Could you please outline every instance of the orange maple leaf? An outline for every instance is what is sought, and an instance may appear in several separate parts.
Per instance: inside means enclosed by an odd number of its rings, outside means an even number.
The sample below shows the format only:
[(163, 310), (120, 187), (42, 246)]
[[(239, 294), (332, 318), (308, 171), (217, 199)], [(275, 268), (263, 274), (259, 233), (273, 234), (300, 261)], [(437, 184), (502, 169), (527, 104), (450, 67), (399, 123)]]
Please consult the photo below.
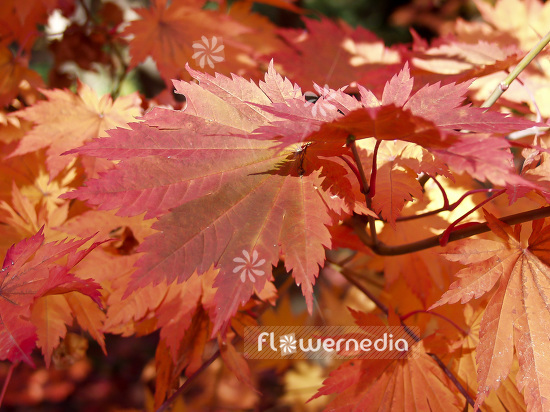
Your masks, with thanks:
[(22, 81), (26, 81), (33, 87), (38, 87), (43, 86), (43, 81), (38, 73), (28, 68), (28, 59), (22, 56), (14, 56), (12, 52), (6, 47), (0, 47), (0, 106), (6, 106), (10, 104), (13, 99), (17, 96)]
[(476, 401), (476, 408), (480, 407), (491, 390), (497, 389), (510, 372), (515, 347), (519, 362), (518, 389), (523, 391), (528, 410), (547, 410), (550, 393), (550, 361), (546, 355), (550, 350), (550, 333), (547, 328), (550, 323), (550, 298), (547, 292), (550, 287), (550, 256), (548, 252), (550, 241), (550, 226), (543, 227), (543, 221), (534, 221), (532, 233), (527, 242), (520, 239), (521, 226), (511, 227), (485, 212), (490, 229), (501, 239), (497, 241), (480, 239), (465, 241), (452, 248), (446, 258), (470, 265), (456, 274), (459, 278), (431, 309), (446, 303), (467, 302), (473, 298), (477, 298), (496, 288), (486, 308), (481, 325), (480, 340), (477, 350), (479, 392)]
[(75, 155), (60, 156), (63, 152), (73, 149), (94, 138), (106, 136), (105, 130), (113, 128), (126, 126), (128, 122), (135, 121), (134, 117), (140, 115), (140, 100), (136, 93), (119, 98), (113, 101), (109, 95), (105, 95), (99, 99), (95, 92), (87, 85), (81, 84), (77, 95), (65, 90), (41, 90), (48, 99), (18, 112), (16, 116), (35, 123), (35, 127), (24, 136), (16, 150), (9, 157), (20, 155), (40, 149), (48, 146), (46, 164), (52, 180), (75, 159)]
[(46, 25), (48, 18), (48, 14), (55, 9), (60, 7), (60, 3), (56, 0), (31, 0), (27, 1), (11, 0), (3, 0), (0, 4), (0, 44), (8, 46), (13, 42), (17, 42), (21, 48), (28, 50), (32, 48), (35, 40), (40, 34), (38, 29), (38, 25)]
[(199, 5), (191, 5), (185, 1), (179, 0), (173, 1), (168, 6), (166, 0), (154, 0), (150, 8), (135, 9), (142, 19), (131, 23), (122, 34), (134, 36), (130, 42), (131, 68), (135, 67), (149, 56), (155, 61), (163, 79), (168, 82), (172, 79), (183, 78), (188, 80), (189, 76), (184, 69), (185, 65), (192, 62), (196, 57), (201, 68), (213, 67), (215, 63), (223, 61), (225, 53), (222, 39), (231, 38), (249, 31), (246, 27), (232, 20), (226, 15), (209, 10), (202, 10)]

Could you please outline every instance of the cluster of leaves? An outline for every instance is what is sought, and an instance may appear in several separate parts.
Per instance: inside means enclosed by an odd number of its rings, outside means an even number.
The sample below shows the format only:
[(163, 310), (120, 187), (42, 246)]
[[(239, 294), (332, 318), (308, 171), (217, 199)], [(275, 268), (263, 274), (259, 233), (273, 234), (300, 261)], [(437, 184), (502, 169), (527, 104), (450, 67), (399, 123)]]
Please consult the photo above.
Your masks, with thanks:
[[(0, 172), (0, 254), (5, 257), (0, 276), (0, 374), (5, 377), (0, 400), (11, 404), (35, 402), (25, 390), (10, 392), (10, 383), (29, 377), (19, 364), (42, 368), (70, 368), (86, 362), (87, 336), (107, 354), (106, 335), (158, 336), (155, 356), (142, 372), (145, 409), (221, 407), (266, 409), (286, 402), (333, 410), (520, 410), (547, 411), (550, 394), (550, 303), (550, 224), (550, 176), (546, 121), (550, 115), (550, 58), (539, 50), (514, 83), (501, 83), (544, 35), (550, 22), (550, 6), (535, 0), (474, 1), (483, 21), (457, 20), (436, 26), (440, 36), (428, 42), (412, 31), (413, 43), (388, 47), (370, 31), (322, 18), (314, 19), (290, 0), (256, 0), (298, 17), (303, 28), (282, 28), (254, 11), (252, 1), (156, 0), (146, 7), (134, 9), (124, 2), (53, 0), (3, 0), (0, 6)], [(304, 361), (246, 361), (238, 349), (245, 325), (306, 325), (321, 321), (330, 325), (414, 325), (420, 328), (418, 359), (352, 361), (322, 365)], [(160, 84), (170, 85), (154, 97), (128, 91), (151, 65), (148, 58), (155, 62)], [(198, 40), (223, 39), (223, 59), (195, 59)], [(48, 48), (51, 62), (43, 78), (28, 66), (32, 49)], [(102, 96), (77, 78), (108, 80), (111, 94)], [(43, 28), (54, 13), (68, 21), (60, 34)], [(288, 393), (275, 399), (258, 395), (274, 381)], [(310, 379), (315, 390), (294, 395), (296, 383)], [(192, 385), (203, 385), (203, 396), (182, 395)], [(304, 302), (310, 314), (297, 318), (293, 311)], [(207, 373), (216, 373), (215, 384), (199, 381)], [(297, 301), (292, 284), (300, 286), (303, 297)]]

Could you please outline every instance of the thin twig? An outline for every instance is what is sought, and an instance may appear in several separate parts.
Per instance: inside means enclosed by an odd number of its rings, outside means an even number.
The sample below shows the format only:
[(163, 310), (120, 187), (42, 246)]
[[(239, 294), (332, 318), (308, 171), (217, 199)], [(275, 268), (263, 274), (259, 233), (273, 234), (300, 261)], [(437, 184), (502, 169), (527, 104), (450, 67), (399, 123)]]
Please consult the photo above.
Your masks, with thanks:
[(18, 365), (18, 362), (16, 362), (11, 364), (6, 377), (3, 385), (2, 390), (0, 393), (0, 407), (2, 406), (3, 400), (6, 392), (14, 370), (17, 365)]
[(346, 280), (350, 283), (356, 287), (366, 296), (387, 316), (388, 314), (388, 308), (375, 296), (358, 281), (355, 277), (350, 275), (349, 271), (343, 268), (339, 271)]
[(488, 108), (492, 106), (498, 99), (509, 87), (513, 81), (530, 63), (544, 48), (550, 41), (550, 32), (548, 32), (518, 64), (512, 72), (497, 86), (493, 92), (489, 97), (481, 106), (483, 108)]
[(464, 335), (467, 336), (469, 333), (462, 328), (453, 321), (447, 317), (438, 313), (424, 310), (415, 310), (399, 317), (403, 321), (404, 321), (408, 318), (417, 314), (422, 314), (433, 315), (442, 319), (446, 321), (456, 328), (458, 330)]
[(221, 355), (219, 348), (212, 356), (201, 365), (199, 369), (192, 374), (162, 405), (158, 408), (156, 412), (162, 412), (166, 411), (175, 400), (189, 389), (192, 383), (199, 374), (201, 373)]
[[(450, 370), (446, 366), (437, 355), (430, 353), (427, 354), (434, 359), (440, 368), (444, 371), (447, 376), (453, 383), (465, 398), (470, 406), (474, 407), (475, 403), (473, 399), (462, 385)], [(477, 410), (480, 411), (480, 409)]]
[(454, 231), (456, 226), (460, 222), (476, 210), (483, 206), (485, 204), (491, 201), (502, 194), (506, 192), (506, 189), (500, 190), (492, 196), (486, 199), (467, 212), (450, 224), (440, 237), (440, 242), (441, 246), (445, 246), (448, 241), (449, 235)]
[(129, 72), (129, 67), (123, 56), (121, 52), (118, 48), (115, 42), (113, 37), (109, 36), (109, 42), (111, 47), (121, 66), (121, 72), (116, 81), (117, 81), (115, 89), (111, 93), (112, 98), (115, 99), (119, 96), (123, 83), (127, 76)]
[(415, 215), (399, 217), (395, 220), (399, 222), (402, 221), (406, 221), (413, 220), (429, 216), (440, 213), (446, 211), (452, 211), (458, 207), (467, 196), (478, 193), (489, 193), (499, 190), (492, 188), (485, 189), (476, 189), (468, 191), (462, 195), (459, 199), (446, 207), (441, 207), (441, 208), (426, 212)]

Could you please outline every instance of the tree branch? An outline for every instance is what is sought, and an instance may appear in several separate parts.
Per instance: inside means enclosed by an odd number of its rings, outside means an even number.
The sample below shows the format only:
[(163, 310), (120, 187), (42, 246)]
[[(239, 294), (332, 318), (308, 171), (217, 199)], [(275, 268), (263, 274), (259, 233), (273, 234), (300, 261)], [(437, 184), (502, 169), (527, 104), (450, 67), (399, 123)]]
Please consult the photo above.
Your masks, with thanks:
[[(418, 241), (400, 245), (387, 245), (381, 242), (374, 244), (365, 229), (365, 216), (354, 215), (352, 219), (354, 230), (362, 242), (370, 248), (375, 253), (379, 255), (393, 256), (411, 253), (439, 246), (441, 235), (431, 237)], [(501, 221), (510, 225), (522, 223), (550, 216), (550, 206), (541, 208), (507, 216), (500, 218)], [(490, 231), (488, 225), (485, 221), (484, 223), (477, 223), (467, 227), (461, 228), (450, 233), (448, 243)]]

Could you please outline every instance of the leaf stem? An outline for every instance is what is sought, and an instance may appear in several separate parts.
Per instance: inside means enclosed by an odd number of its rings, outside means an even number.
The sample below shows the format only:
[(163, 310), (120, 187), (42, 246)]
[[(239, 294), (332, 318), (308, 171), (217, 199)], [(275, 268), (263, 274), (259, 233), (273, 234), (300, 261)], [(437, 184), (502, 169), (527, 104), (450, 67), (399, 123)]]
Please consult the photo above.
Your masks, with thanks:
[(349, 160), (346, 156), (338, 156), (349, 166), (351, 170), (355, 175), (356, 176), (359, 183), (361, 193), (365, 193), (365, 189), (361, 180), (360, 172), (359, 171), (356, 165)]
[(359, 154), (356, 144), (355, 136), (349, 135), (347, 143), (350, 148), (353, 154), (354, 160), (357, 166), (359, 173), (360, 180), (362, 184), (364, 191), (366, 197), (370, 189), (369, 183), (367, 181), (366, 177)]
[(432, 179), (436, 184), (440, 190), (442, 194), (443, 200), (443, 206), (442, 208), (446, 210), (449, 210), (450, 206), (449, 202), (448, 197), (445, 190), (442, 186), (440, 182), (434, 177), (432, 177)]
[(481, 106), (483, 108), (490, 108), (498, 99), (509, 87), (513, 81), (530, 63), (544, 48), (550, 41), (550, 32), (548, 32), (533, 48), (518, 64), (512, 72), (498, 85), (490, 96), (485, 100)]
[(476, 189), (465, 192), (459, 199), (446, 207), (442, 207), (438, 209), (433, 210), (416, 215), (398, 217), (395, 221), (407, 221), (421, 218), (429, 216), (440, 213), (446, 211), (452, 211), (458, 207), (467, 196), (478, 193), (484, 193), (482, 192), (488, 193), (496, 191), (498, 189), (490, 188), (485, 189)]
[(372, 199), (375, 195), (376, 189), (377, 164), (377, 156), (381, 142), (380, 140), (377, 140), (374, 149), (372, 163), (372, 169), (371, 173), (369, 189), (368, 193), (368, 197)]
[[(347, 142), (347, 145), (351, 148), (355, 162), (359, 171), (360, 181), (363, 187), (363, 192), (365, 196), (366, 204), (367, 208), (371, 210), (372, 203), (371, 188), (367, 181), (363, 166), (357, 149), (355, 136), (349, 134)], [(368, 225), (370, 229), (370, 238), (373, 245), (377, 245), (378, 243), (374, 217), (368, 215)], [(375, 154), (373, 157), (373, 168), (377, 167), (376, 166), (376, 155), (379, 144), (378, 140), (375, 149)], [(375, 173), (374, 168), (373, 173)], [(372, 180), (372, 173), (371, 177)]]
[(506, 192), (506, 189), (501, 189), (496, 193), (492, 196), (486, 199), (467, 212), (450, 224), (440, 237), (440, 242), (441, 246), (445, 246), (447, 244), (450, 234), (450, 233), (454, 231), (458, 223), (485, 204)]

